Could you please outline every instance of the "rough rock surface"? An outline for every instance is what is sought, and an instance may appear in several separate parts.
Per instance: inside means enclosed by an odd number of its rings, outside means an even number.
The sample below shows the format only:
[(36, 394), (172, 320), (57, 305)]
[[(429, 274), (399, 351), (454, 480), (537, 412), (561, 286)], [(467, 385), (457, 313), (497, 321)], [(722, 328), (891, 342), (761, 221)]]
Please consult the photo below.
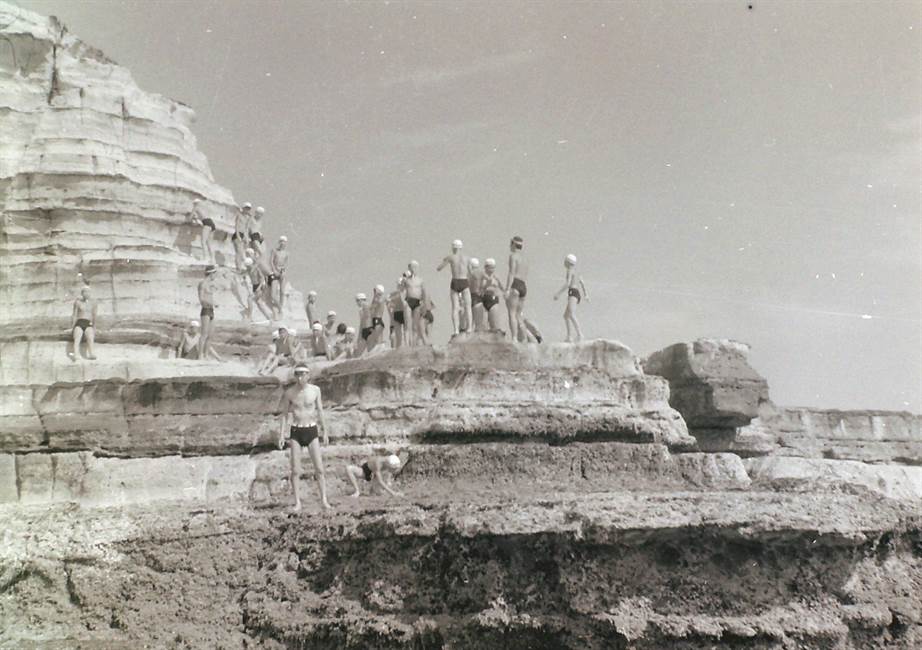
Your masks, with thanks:
[(287, 516), (275, 508), (257, 510), (232, 508), (138, 509), (0, 509), (0, 620), (0, 644), (22, 647), (72, 647), (465, 648), (767, 648), (915, 649), (922, 643), (922, 521), (917, 510), (865, 495), (839, 494), (784, 495), (752, 492), (588, 494), (532, 491), (528, 495), (479, 490), (444, 492), (428, 489), (400, 502), (338, 500), (334, 514)]
[[(233, 362), (221, 364), (169, 360), (180, 326), (195, 309), (195, 286), (202, 267), (196, 234), (183, 215), (197, 196), (218, 224), (216, 247), (221, 262), (229, 262), (232, 197), (214, 182), (190, 132), (190, 108), (138, 89), (124, 70), (50, 20), (0, 2), (0, 194), (4, 196), (0, 272), (0, 647), (453, 648), (917, 648), (922, 646), (922, 511), (918, 468), (892, 464), (918, 462), (919, 416), (771, 410), (764, 381), (747, 365), (745, 345), (710, 339), (674, 346), (647, 359), (647, 375), (627, 347), (607, 340), (574, 345), (522, 346), (460, 336), (446, 347), (405, 350), (315, 369), (328, 406), (331, 444), (323, 448), (334, 513), (317, 514), (314, 469), (305, 454), (300, 479), (307, 512), (288, 516), (287, 453), (277, 450), (275, 410), (288, 370), (257, 379), (251, 370), (267, 339), (267, 328), (241, 327), (232, 291), (219, 296), (217, 349)], [(101, 298), (100, 362), (65, 362), (67, 317), (80, 270)], [(387, 449), (405, 461), (394, 481), (404, 498), (350, 497), (343, 466)], [(857, 455), (882, 465), (834, 460)], [(302, 316), (297, 294), (289, 303)]]
[(600, 340), (576, 344), (522, 345), (471, 340), (440, 347), (406, 348), (367, 358), (336, 364), (325, 368), (317, 378), (342, 436), (395, 439), (402, 437), (433, 442), (459, 442), (488, 438), (542, 439), (559, 442), (594, 439), (662, 443), (677, 449), (695, 445), (680, 416), (668, 404), (668, 385), (661, 378), (645, 376), (631, 351), (618, 342)]
[[(3, 43), (0, 52), (0, 190), (3, 227), (0, 242), (0, 324), (26, 324), (33, 338), (55, 335), (67, 327), (71, 303), (81, 288), (76, 276), (81, 271), (100, 302), (100, 325), (133, 318), (185, 321), (198, 312), (196, 287), (203, 269), (199, 227), (193, 227), (186, 218), (194, 198), (202, 199), (203, 212), (217, 223), (213, 246), (219, 263), (234, 264), (230, 238), (235, 204), (230, 192), (216, 183), (191, 131), (195, 113), (182, 103), (138, 89), (129, 72), (68, 32), (62, 24), (6, 3), (0, 3), (0, 23)], [(238, 302), (230, 290), (217, 295), (217, 319), (239, 319)], [(290, 319), (304, 324), (303, 303), (297, 293), (291, 295)]]
[(644, 373), (666, 377), (670, 386), (670, 404), (681, 413), (690, 430), (734, 428), (748, 424), (757, 415), (760, 403), (768, 399), (768, 384), (748, 363), (748, 348), (746, 344), (728, 340), (700, 339), (692, 343), (678, 343), (652, 354), (643, 361)]

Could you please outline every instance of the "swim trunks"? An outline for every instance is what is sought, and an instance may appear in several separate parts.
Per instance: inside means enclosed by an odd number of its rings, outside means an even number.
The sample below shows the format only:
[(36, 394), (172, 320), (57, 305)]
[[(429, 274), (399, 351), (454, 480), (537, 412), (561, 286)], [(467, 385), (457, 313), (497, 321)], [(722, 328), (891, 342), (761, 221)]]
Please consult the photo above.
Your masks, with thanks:
[(267, 279), (268, 284), (271, 286), (273, 282), (280, 279), (280, 276), (275, 274), (268, 274)]
[(364, 462), (361, 467), (363, 474), (364, 480), (371, 481), (373, 473), (367, 462)]
[(579, 304), (581, 301), (581, 294), (578, 288), (570, 287), (568, 291), (568, 297), (575, 297)]
[(317, 425), (316, 424), (305, 427), (301, 427), (292, 425), (290, 428), (290, 435), (291, 439), (297, 442), (302, 446), (306, 446), (319, 437), (319, 433)]
[(78, 319), (76, 322), (74, 328), (79, 327), (85, 332), (88, 327), (92, 327), (93, 325), (91, 321), (87, 319)]
[(209, 318), (214, 319), (214, 306), (203, 306), (200, 313), (200, 317), (208, 316)]
[(471, 296), (471, 300), (472, 306), (476, 304), (478, 304), (482, 303), (483, 299), (483, 294), (479, 293), (473, 293), (472, 291)]
[(263, 240), (262, 236), (260, 232), (256, 231), (257, 232), (252, 232), (250, 235), (250, 239), (251, 241), (255, 241), (262, 242)]
[(363, 340), (367, 340), (374, 331), (374, 326), (370, 327), (362, 328), (361, 332), (361, 336)]
[(466, 277), (461, 279), (452, 279), (450, 284), (450, 288), (452, 292), (459, 293), (463, 293), (464, 290), (469, 289), (469, 281)]
[(244, 242), (245, 237), (244, 233), (236, 232), (234, 232), (231, 238), (232, 241), (237, 241), (235, 240), (239, 239)]
[(212, 229), (216, 229), (216, 225), (214, 221), (210, 218), (205, 217), (201, 221), (202, 225), (208, 227)]
[(421, 299), (413, 297), (406, 297), (406, 301), (411, 310), (415, 310), (419, 307), (421, 303)]
[(524, 298), (527, 293), (527, 288), (525, 282), (519, 278), (515, 278), (512, 282), (510, 288), (516, 290), (520, 298)]
[(401, 311), (393, 311), (393, 321), (402, 325), (405, 324), (404, 313), (401, 309)]
[(371, 322), (371, 327), (373, 328), (380, 327), (384, 330), (384, 322), (382, 318), (378, 317), (372, 317)]
[(434, 320), (434, 316), (432, 312), (433, 311), (428, 311), (424, 314), (423, 318), (431, 324)]
[(488, 311), (498, 304), (500, 300), (496, 294), (492, 293), (487, 293), (483, 295), (483, 304), (484, 308)]

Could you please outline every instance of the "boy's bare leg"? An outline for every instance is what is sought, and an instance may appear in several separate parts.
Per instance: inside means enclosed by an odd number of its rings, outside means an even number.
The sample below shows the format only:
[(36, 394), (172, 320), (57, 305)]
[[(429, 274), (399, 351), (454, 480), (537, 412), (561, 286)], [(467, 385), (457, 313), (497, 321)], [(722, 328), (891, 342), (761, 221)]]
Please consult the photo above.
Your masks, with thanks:
[(73, 360), (76, 360), (76, 356), (80, 354), (80, 345), (83, 335), (83, 328), (75, 326), (72, 333), (73, 335), (73, 351), (67, 355)]
[(211, 317), (202, 314), (201, 319), (201, 331), (198, 344), (198, 359), (205, 359), (206, 346), (211, 332)]
[(296, 440), (289, 440), (290, 458), (290, 481), (294, 498), (293, 511), (300, 512), (302, 507), (299, 491), (300, 460), (301, 448), (300, 444)]
[(529, 334), (534, 337), (536, 341), (540, 343), (543, 339), (543, 336), (535, 323), (528, 319), (523, 312), (522, 317), (522, 325), (525, 331)]
[(520, 301), (517, 292), (513, 291), (507, 300), (507, 311), (510, 334), (513, 341), (518, 341), (519, 331), (519, 305)]
[(87, 357), (92, 360), (95, 360), (96, 358), (94, 346), (95, 338), (95, 325), (87, 328), (85, 335), (86, 342), (87, 348)]
[(461, 304), (463, 309), (464, 321), (464, 330), (470, 332), (474, 330), (475, 328), (473, 320), (473, 315), (470, 289), (466, 288), (460, 296)]
[(453, 330), (454, 334), (459, 333), (459, 319), (461, 312), (461, 307), (459, 303), (460, 295), (454, 291), (450, 291), (451, 311), (451, 317)]
[(574, 296), (569, 296), (568, 299), (567, 311), (569, 320), (568, 321), (568, 341), (570, 338), (570, 324), (571, 322), (576, 333), (576, 341), (578, 342), (582, 340), (582, 333), (576, 316), (577, 300)]
[(360, 497), (361, 493), (357, 480), (357, 474), (363, 474), (361, 468), (351, 464), (346, 466), (346, 473), (348, 478), (354, 489), (354, 492), (350, 496), (355, 498)]
[(205, 260), (214, 263), (214, 255), (211, 248), (210, 237), (212, 230), (209, 226), (202, 226), (202, 246)]
[(287, 273), (283, 272), (279, 274), (278, 284), (279, 282), (279, 295), (278, 304), (279, 312), (283, 312), (285, 295), (286, 275)]
[(332, 506), (328, 503), (325, 482), (325, 478), (320, 447), (320, 441), (316, 437), (310, 444), (308, 448), (310, 456), (314, 466), (319, 488), (322, 508), (330, 510)]

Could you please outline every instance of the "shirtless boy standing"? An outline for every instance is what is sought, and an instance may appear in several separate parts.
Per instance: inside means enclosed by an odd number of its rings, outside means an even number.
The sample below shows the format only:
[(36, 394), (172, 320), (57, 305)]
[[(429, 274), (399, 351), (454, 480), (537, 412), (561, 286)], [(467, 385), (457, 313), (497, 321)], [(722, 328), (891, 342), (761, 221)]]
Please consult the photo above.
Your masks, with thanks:
[(412, 326), (411, 335), (411, 345), (427, 345), (428, 341), (422, 321), (425, 310), (426, 290), (422, 279), (419, 275), (419, 263), (415, 259), (408, 264), (409, 275), (405, 279), (406, 302), (410, 310)]
[[(486, 329), (485, 322), (485, 318), (486, 314), (483, 305), (483, 290), (482, 286), (484, 275), (479, 259), (473, 257), (469, 259), (468, 268), (468, 273), (470, 284), (471, 308), (473, 320), (473, 331), (481, 331)], [(469, 325), (467, 329), (471, 329)]]
[(357, 293), (355, 299), (359, 312), (359, 322), (358, 331), (360, 335), (356, 343), (353, 356), (360, 357), (367, 348), (367, 342), (373, 331), (371, 324), (371, 316), (368, 304), (367, 297), (364, 293)]
[(94, 347), (98, 306), (97, 300), (91, 298), (91, 289), (85, 285), (81, 290), (81, 297), (75, 300), (73, 307), (71, 324), (73, 343), (73, 351), (68, 353), (69, 358), (74, 362), (79, 351), (81, 340), (85, 337), (87, 348), (87, 359), (96, 360)]
[(452, 253), (444, 258), (441, 264), (437, 267), (437, 271), (441, 271), (446, 266), (451, 265), (452, 277), (450, 284), (451, 313), (453, 333), (457, 334), (461, 331), (465, 331), (465, 324), (468, 328), (472, 322), (471, 307), (471, 298), (470, 285), (468, 277), (468, 260), (461, 252), (463, 245), (462, 241), (455, 239), (452, 244)]
[(381, 488), (392, 496), (399, 497), (404, 495), (392, 489), (384, 480), (382, 476), (386, 473), (392, 474), (401, 468), (401, 461), (395, 453), (384, 456), (374, 455), (367, 458), (360, 467), (351, 463), (346, 466), (346, 474), (354, 489), (351, 496), (357, 499), (361, 494), (358, 478), (370, 483), (374, 478), (376, 486)]
[(484, 275), (481, 284), (481, 290), (483, 295), (482, 304), (483, 308), (486, 313), (490, 331), (501, 331), (499, 325), (500, 311), (497, 307), (505, 291), (500, 279), (495, 273), (496, 267), (496, 261), (492, 258), (487, 258), (484, 263)]
[(527, 294), (527, 287), (526, 283), (528, 272), (528, 264), (522, 252), (524, 241), (520, 236), (514, 236), (510, 242), (510, 253), (508, 261), (508, 274), (506, 286), (506, 298), (510, 333), (513, 341), (518, 341), (525, 338), (524, 326), (522, 319), (522, 312), (524, 308), (524, 300)]
[(396, 349), (402, 347), (406, 344), (406, 314), (409, 313), (409, 308), (406, 304), (404, 297), (404, 277), (400, 277), (397, 281), (396, 286), (396, 290), (391, 293), (388, 299), (388, 309), (390, 317), (390, 328), (392, 335), (391, 346)]
[(205, 269), (205, 276), (198, 286), (198, 294), (201, 305), (200, 317), (202, 324), (202, 329), (198, 347), (198, 358), (204, 360), (208, 354), (220, 362), (221, 358), (210, 343), (210, 338), (213, 331), (213, 323), (215, 316), (215, 300), (214, 295), (219, 287), (217, 280), (217, 270), (215, 266), (209, 264)]
[(322, 508), (328, 509), (332, 508), (327, 499), (324, 471), (320, 448), (319, 435), (323, 434), (323, 444), (329, 444), (327, 429), (324, 418), (320, 389), (315, 385), (309, 383), (309, 368), (305, 365), (299, 365), (294, 368), (295, 385), (285, 390), (279, 405), (280, 417), (280, 427), (278, 445), (279, 449), (283, 448), (287, 436), (290, 450), (290, 480), (294, 497), (293, 511), (299, 512), (302, 507), (299, 490), (301, 446), (307, 446), (315, 471), (319, 487)]
[(566, 270), (566, 281), (562, 288), (554, 294), (555, 302), (564, 291), (568, 292), (567, 306), (564, 313), (567, 334), (566, 342), (572, 342), (571, 324), (575, 331), (577, 343), (582, 340), (582, 333), (576, 315), (576, 309), (582, 298), (589, 300), (589, 296), (582, 278), (575, 270), (577, 259), (575, 255), (567, 254), (564, 263)]
[(374, 287), (372, 300), (369, 306), (369, 314), (371, 318), (370, 325), (372, 331), (367, 341), (367, 348), (370, 352), (383, 343), (386, 330), (384, 317), (387, 312), (387, 300), (384, 287), (379, 284)]
[(273, 251), (271, 256), (270, 263), (272, 271), (268, 278), (268, 283), (270, 290), (274, 281), (278, 281), (279, 285), (278, 309), (282, 313), (284, 306), (284, 295), (286, 283), (286, 271), (288, 263), (289, 254), (287, 250), (286, 251), (288, 238), (283, 235), (279, 237), (277, 247)]
[(204, 257), (208, 263), (215, 264), (215, 257), (211, 245), (211, 238), (217, 226), (212, 218), (203, 216), (201, 209), (201, 200), (197, 198), (193, 200), (191, 211), (188, 216), (192, 223), (202, 226), (201, 238)]

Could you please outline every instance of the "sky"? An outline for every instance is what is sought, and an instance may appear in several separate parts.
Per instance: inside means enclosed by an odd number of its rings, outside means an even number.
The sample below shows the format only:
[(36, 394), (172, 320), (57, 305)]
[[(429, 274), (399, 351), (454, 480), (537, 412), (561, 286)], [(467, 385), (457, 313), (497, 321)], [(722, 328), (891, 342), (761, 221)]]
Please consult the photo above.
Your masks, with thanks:
[(129, 69), (140, 87), (190, 104), (198, 113), (194, 131), (217, 180), (242, 201), (266, 207), (269, 236), (289, 235), (295, 287), (318, 290), (320, 307), (355, 321), (353, 295), (381, 283), (390, 289), (410, 259), (417, 259), (436, 302), (436, 340), (448, 339), (448, 271), (434, 271), (456, 237), (471, 256), (496, 258), (503, 270), (511, 236), (522, 235), (532, 267), (526, 311), (551, 341), (564, 339), (563, 304), (551, 298), (564, 280), (563, 257), (574, 252), (592, 299), (578, 308), (586, 337), (617, 339), (642, 356), (673, 343), (704, 337), (730, 338), (751, 344), (750, 364), (768, 379), (772, 400), (781, 405), (922, 411), (922, 7), (916, 2), (492, 2), (334, 2), (17, 0), (24, 8), (59, 16), (71, 31)]

